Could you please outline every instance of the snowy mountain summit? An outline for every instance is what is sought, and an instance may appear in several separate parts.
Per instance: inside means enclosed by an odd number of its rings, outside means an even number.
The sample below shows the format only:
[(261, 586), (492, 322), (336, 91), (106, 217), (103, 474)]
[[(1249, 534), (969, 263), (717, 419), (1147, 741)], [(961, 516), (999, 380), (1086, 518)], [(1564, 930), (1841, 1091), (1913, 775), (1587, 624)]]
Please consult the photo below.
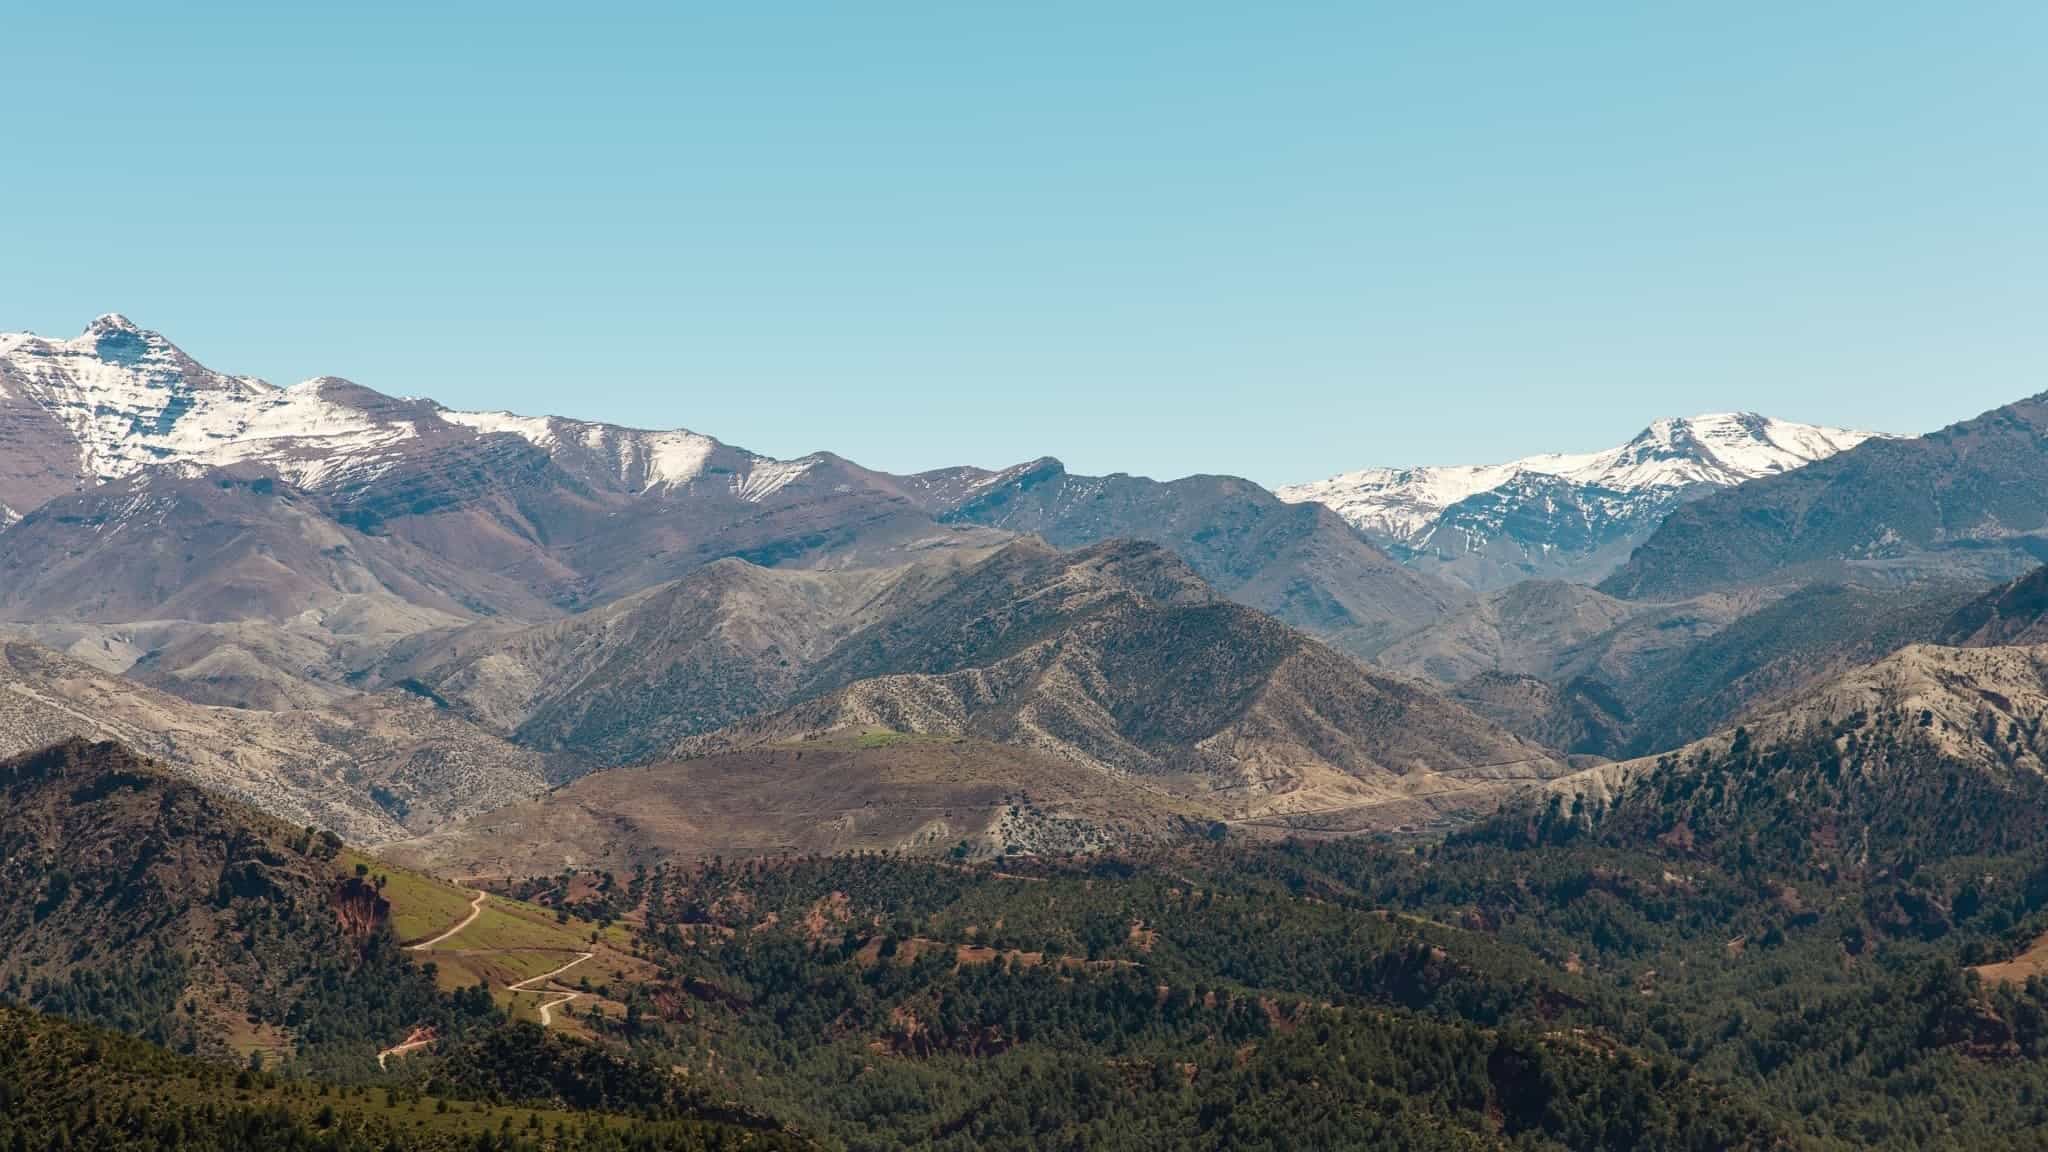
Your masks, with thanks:
[(1740, 411), (1658, 420), (1626, 443), (1600, 452), (1543, 454), (1495, 465), (1368, 468), (1278, 490), (1282, 500), (1322, 502), (1409, 563), (1484, 590), (1535, 577), (1594, 582), (1625, 561), (1630, 551), (1676, 506), (1711, 491), (1803, 466), (1855, 446), (1875, 434), (1778, 420)]
[(449, 410), (428, 400), (389, 397), (336, 377), (321, 377), (283, 388), (252, 377), (222, 375), (194, 361), (168, 340), (117, 313), (97, 317), (76, 339), (48, 339), (29, 333), (0, 333), (0, 528), (54, 496), (135, 475), (153, 467), (204, 468), (251, 464), (273, 469), (290, 484), (309, 490), (346, 491), (452, 447), (495, 435), (525, 441), (582, 484), (618, 493), (669, 492), (697, 483), (717, 483), (742, 500), (756, 502), (807, 472), (817, 460), (779, 461), (742, 451), (688, 430), (649, 431), (563, 418)]

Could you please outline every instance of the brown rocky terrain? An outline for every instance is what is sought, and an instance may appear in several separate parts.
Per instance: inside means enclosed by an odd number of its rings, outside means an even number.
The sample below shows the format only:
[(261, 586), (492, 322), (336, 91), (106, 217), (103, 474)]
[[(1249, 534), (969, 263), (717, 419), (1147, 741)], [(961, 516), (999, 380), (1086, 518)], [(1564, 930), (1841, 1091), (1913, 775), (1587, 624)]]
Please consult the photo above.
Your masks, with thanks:
[(1976, 585), (1940, 582), (1889, 589), (1834, 584), (1707, 594), (1669, 603), (1622, 601), (1582, 586), (1532, 581), (1495, 594), (1390, 648), (1380, 658), (1393, 667), (1451, 682), (1452, 696), (1526, 737), (1569, 754), (1624, 758), (1660, 751), (1704, 736), (1753, 711), (1769, 708), (1810, 686), (1911, 643), (1936, 638), (1953, 612), (1976, 593)]
[(1114, 777), (1032, 749), (954, 737), (910, 737), (879, 731), (853, 733), (660, 764), (594, 772), (537, 800), (523, 801), (383, 850), (389, 858), (453, 875), (542, 876), (569, 866), (622, 870), (658, 860), (888, 850), (939, 854), (966, 843), (975, 855), (1007, 851), (1062, 852), (1126, 846), (1200, 833), (1209, 826), (1206, 808), (1137, 781)]
[(2029, 646), (2048, 643), (2048, 566), (2036, 568), (2008, 583), (1994, 588), (1957, 610), (1930, 638), (1935, 643), (1962, 647)]
[[(601, 612), (511, 636), (472, 629), (438, 681), (431, 653), (415, 661), (425, 689), (486, 715), (490, 701), (531, 701), (535, 686), (559, 682), (568, 693), (525, 715), (572, 714), (616, 732), (682, 734), (647, 766), (596, 771), (542, 798), (448, 827), (399, 849), (424, 864), (498, 872), (643, 857), (881, 847), (926, 851), (1066, 851), (1204, 833), (1213, 827), (1306, 832), (1444, 827), (1484, 812), (1516, 784), (1567, 772), (1562, 759), (1503, 730), (1418, 681), (1377, 671), (1266, 616), (1220, 597), (1173, 553), (1153, 543), (1114, 540), (1068, 553), (1023, 540), (980, 558), (881, 573), (790, 574), (719, 564), (616, 614)], [(781, 709), (690, 734), (691, 717), (716, 715), (740, 691), (751, 707), (781, 692)], [(707, 675), (723, 661), (778, 670), (772, 678)], [(667, 707), (632, 711), (649, 688)], [(495, 720), (513, 729), (516, 707)]]
[(1127, 593), (1059, 623), (948, 661), (930, 661), (932, 671), (871, 676), (791, 708), (686, 741), (676, 751), (684, 757), (787, 744), (823, 734), (875, 730), (930, 736), (966, 737), (1031, 748), (1110, 776), (1140, 780), (1179, 796), (1198, 798), (1219, 818), (1284, 820), (1330, 812), (1388, 811), (1390, 824), (1408, 823), (1419, 812), (1469, 810), (1486, 806), (1492, 789), (1505, 779), (1540, 778), (1563, 771), (1558, 757), (1508, 733), (1416, 681), (1380, 673), (1250, 609), (1224, 602), (1162, 602)]
[(1766, 594), (1710, 595), (1670, 604), (1620, 600), (1584, 585), (1550, 581), (1527, 581), (1486, 596), (1384, 649), (1374, 661), (1382, 667), (1454, 685), (1486, 672), (1531, 676), (1555, 682), (1592, 674), (1611, 680), (1624, 680), (1665, 653), (1708, 637), (1774, 598)]
[(952, 549), (914, 565), (829, 571), (762, 568), (737, 559), (720, 560), (674, 582), (560, 621), (524, 628), (489, 622), (404, 643), (379, 675), (380, 682), (417, 684), (494, 731), (545, 750), (573, 750), (597, 763), (616, 764), (661, 757), (678, 742), (872, 675), (902, 671), (943, 671), (1014, 648), (1118, 599), (1141, 596), (1207, 603), (1218, 599), (1175, 555), (1153, 544), (1114, 541), (1068, 554), (1028, 537), (994, 550)]
[(25, 640), (0, 638), (0, 755), (28, 751), (66, 739), (117, 740), (161, 760), (167, 768), (296, 825), (313, 824), (336, 830), (355, 842), (376, 844), (538, 793), (545, 786), (543, 757), (501, 740), (425, 700), (394, 693), (357, 694), (326, 706), (273, 712), (201, 706), (69, 658)]

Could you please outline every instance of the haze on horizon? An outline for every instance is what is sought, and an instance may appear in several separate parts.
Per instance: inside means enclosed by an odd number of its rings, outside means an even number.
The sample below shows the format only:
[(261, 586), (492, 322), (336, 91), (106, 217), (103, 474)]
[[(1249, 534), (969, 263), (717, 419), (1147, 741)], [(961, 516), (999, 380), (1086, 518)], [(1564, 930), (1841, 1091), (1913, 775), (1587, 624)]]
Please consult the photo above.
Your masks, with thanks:
[(0, 47), (0, 94), (24, 115), (0, 190), (0, 328), (70, 337), (99, 312), (122, 311), (217, 369), (288, 383), (322, 373), (450, 404), (689, 428), (778, 457), (826, 448), (890, 471), (1057, 455), (1082, 472), (1231, 472), (1275, 485), (1373, 464), (1479, 462), (1616, 444), (1658, 417), (1750, 408), (1793, 421), (1920, 432), (2042, 389), (2045, 237), (2028, 225), (2048, 186), (2047, 87), (2032, 56), (2048, 22), (2039, 6), (1974, 2), (1912, 12), (1836, 4), (1659, 12), (1507, 6), (1060, 6), (1021, 12), (620, 7), (598, 16), (516, 4), (304, 13), (229, 5), (173, 13), (125, 3), (18, 13)]

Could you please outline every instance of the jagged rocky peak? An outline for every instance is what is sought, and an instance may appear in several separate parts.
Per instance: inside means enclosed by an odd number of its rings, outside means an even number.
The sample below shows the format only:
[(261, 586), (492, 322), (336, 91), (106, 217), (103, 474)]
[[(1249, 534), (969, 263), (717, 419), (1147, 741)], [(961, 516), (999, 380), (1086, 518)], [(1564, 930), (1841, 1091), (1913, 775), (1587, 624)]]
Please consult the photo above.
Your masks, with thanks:
[(106, 313), (95, 318), (87, 327), (85, 336), (96, 338), (110, 334), (143, 335), (143, 330), (125, 315), (118, 313)]

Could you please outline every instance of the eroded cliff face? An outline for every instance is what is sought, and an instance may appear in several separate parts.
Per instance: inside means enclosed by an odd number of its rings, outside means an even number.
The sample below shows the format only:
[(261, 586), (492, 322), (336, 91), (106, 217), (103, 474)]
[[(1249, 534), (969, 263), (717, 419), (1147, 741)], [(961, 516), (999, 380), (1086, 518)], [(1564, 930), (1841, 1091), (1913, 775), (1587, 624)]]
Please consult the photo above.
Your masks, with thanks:
[(389, 921), (390, 905), (373, 884), (360, 877), (350, 876), (334, 884), (330, 904), (344, 933), (360, 945), (375, 935)]

